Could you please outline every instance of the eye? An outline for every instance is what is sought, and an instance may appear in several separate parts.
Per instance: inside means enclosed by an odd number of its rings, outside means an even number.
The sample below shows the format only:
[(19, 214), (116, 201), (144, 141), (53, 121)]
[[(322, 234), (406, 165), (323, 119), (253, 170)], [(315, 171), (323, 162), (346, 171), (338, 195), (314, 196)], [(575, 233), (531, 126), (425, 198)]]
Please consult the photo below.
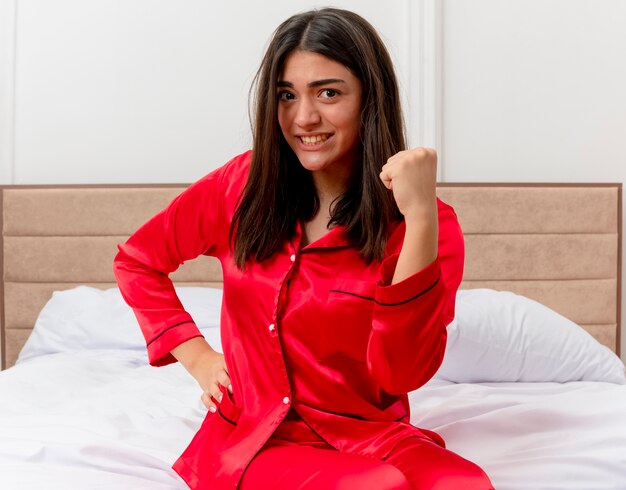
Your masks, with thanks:
[(282, 91), (278, 93), (278, 97), (279, 101), (287, 101), (295, 99), (295, 95), (288, 91)]
[(324, 89), (320, 94), (322, 98), (330, 99), (335, 97), (339, 95), (340, 94), (337, 90), (333, 89)]

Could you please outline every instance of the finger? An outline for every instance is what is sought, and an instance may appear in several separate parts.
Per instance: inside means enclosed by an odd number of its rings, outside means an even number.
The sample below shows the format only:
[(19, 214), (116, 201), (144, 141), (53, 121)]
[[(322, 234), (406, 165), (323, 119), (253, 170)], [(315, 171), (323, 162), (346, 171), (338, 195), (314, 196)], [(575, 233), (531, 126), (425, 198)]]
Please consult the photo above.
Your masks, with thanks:
[(213, 383), (207, 390), (202, 393), (201, 399), (207, 409), (212, 412), (216, 412), (217, 408), (221, 401), (223, 397), (223, 395), (217, 384)]
[(391, 177), (387, 171), (383, 170), (379, 175), (380, 178), (386, 188), (391, 189), (392, 189), (392, 181)]
[(220, 388), (219, 384), (215, 383), (211, 386), (210, 391), (210, 393), (214, 401), (216, 401), (218, 404), (221, 403), (223, 397), (223, 393)]
[(203, 392), (201, 396), (201, 400), (206, 408), (211, 412), (215, 413), (217, 409), (217, 408), (213, 401), (212, 401), (210, 393), (206, 392)]
[(388, 158), (387, 163), (390, 164), (404, 157), (404, 155), (408, 154), (409, 152), (408, 150), (404, 150), (395, 154)]
[(230, 378), (228, 374), (225, 370), (218, 372), (217, 378), (218, 382), (218, 383), (226, 388), (232, 393), (232, 386)]

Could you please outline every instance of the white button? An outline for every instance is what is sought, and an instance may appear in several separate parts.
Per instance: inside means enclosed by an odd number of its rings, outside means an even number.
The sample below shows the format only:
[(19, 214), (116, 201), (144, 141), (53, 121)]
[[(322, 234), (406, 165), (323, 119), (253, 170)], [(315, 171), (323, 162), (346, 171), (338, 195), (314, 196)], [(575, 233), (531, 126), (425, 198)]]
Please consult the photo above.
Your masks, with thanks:
[(283, 403), (285, 404), (289, 404), (290, 400), (289, 397), (284, 397), (283, 399)]
[(275, 323), (274, 325), (273, 323), (269, 325), (269, 330), (270, 332), (275, 330)]
[(296, 258), (296, 256), (297, 255), (293, 254), (290, 256), (290, 260), (293, 262), (295, 262)]

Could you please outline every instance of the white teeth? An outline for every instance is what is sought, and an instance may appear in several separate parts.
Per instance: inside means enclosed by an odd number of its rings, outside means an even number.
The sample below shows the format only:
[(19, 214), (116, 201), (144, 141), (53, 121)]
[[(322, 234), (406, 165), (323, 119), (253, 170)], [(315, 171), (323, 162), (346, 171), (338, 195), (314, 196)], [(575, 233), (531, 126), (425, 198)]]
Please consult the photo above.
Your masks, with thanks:
[(302, 136), (300, 137), (301, 141), (305, 144), (314, 144), (326, 141), (328, 139), (328, 135), (317, 135), (315, 136)]

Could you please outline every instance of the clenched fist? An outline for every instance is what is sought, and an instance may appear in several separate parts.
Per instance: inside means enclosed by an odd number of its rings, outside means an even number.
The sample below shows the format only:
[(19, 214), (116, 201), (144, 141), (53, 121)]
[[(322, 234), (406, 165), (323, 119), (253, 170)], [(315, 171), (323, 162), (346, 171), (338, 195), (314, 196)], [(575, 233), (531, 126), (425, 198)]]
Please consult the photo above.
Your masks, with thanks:
[(385, 186), (393, 192), (393, 196), (400, 211), (408, 222), (415, 217), (423, 216), (425, 211), (432, 212), (433, 206), (436, 206), (436, 179), (437, 157), (436, 151), (431, 148), (418, 147), (414, 149), (399, 152), (388, 159), (387, 163), (382, 168), (380, 177)]
[(383, 167), (381, 172), (380, 177), (385, 186), (392, 191), (399, 210), (404, 216), (406, 225), (403, 245), (396, 266), (392, 280), (392, 284), (402, 281), (425, 267), (436, 259), (438, 252), (438, 211), (436, 193), (436, 174), (437, 156), (435, 150), (422, 147), (400, 152), (392, 156)]

